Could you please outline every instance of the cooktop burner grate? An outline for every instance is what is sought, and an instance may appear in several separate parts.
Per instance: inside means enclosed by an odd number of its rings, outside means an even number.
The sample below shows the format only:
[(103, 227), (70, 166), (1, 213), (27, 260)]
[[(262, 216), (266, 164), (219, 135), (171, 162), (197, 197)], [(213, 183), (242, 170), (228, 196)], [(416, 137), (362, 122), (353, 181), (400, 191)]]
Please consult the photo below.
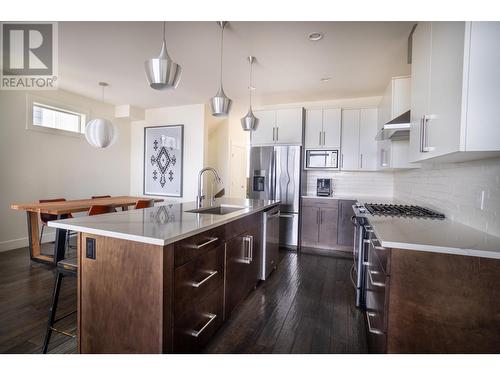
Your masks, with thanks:
[(410, 205), (377, 204), (371, 203), (365, 205), (366, 208), (372, 215), (385, 216), (417, 217), (423, 218), (444, 219), (445, 215), (423, 207)]

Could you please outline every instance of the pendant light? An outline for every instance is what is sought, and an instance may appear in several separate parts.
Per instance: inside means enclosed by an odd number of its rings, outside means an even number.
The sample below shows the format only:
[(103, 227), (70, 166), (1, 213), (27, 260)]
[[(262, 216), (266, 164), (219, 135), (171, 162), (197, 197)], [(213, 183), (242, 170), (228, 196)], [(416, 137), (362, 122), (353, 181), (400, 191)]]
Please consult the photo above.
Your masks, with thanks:
[(249, 109), (246, 115), (240, 120), (243, 131), (251, 131), (256, 130), (259, 122), (259, 119), (254, 116), (252, 109), (252, 90), (254, 89), (252, 85), (252, 67), (256, 57), (250, 56), (248, 58), (250, 65), (250, 71), (249, 88), (248, 86), (249, 92)]
[[(85, 136), (88, 143), (92, 146), (98, 148), (106, 148), (111, 146), (115, 143), (117, 136), (117, 132), (112, 122), (106, 119), (102, 118), (98, 118), (91, 120), (86, 124), (85, 131)], [(104, 91), (105, 87), (110, 86), (105, 82), (99, 82), (99, 86), (102, 87), (102, 102), (104, 102)]]
[(212, 115), (218, 117), (227, 116), (231, 108), (232, 100), (225, 95), (223, 88), (222, 80), (222, 76), (223, 54), (223, 41), (224, 29), (227, 24), (226, 21), (217, 22), (221, 28), (221, 38), (220, 61), (220, 86), (218, 91), (216, 95), (210, 99), (210, 104)]
[(168, 53), (166, 46), (165, 27), (167, 23), (163, 22), (163, 40), (160, 55), (156, 58), (152, 58), (145, 61), (145, 71), (147, 80), (151, 88), (158, 90), (176, 89), (180, 80), (182, 70), (181, 66), (172, 60)]

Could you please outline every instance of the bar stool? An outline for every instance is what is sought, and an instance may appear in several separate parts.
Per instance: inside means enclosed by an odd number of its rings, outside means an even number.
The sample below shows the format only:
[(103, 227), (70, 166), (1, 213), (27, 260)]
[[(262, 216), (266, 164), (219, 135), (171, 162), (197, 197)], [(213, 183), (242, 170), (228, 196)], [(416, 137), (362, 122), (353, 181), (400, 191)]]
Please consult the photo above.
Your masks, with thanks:
[(54, 288), (51, 307), (49, 311), (49, 317), (43, 347), (43, 354), (46, 354), (51, 336), (53, 331), (70, 337), (75, 338), (77, 333), (73, 332), (70, 332), (58, 329), (54, 325), (58, 322), (77, 312), (75, 310), (56, 319), (56, 314), (60, 291), (63, 278), (68, 276), (71, 277), (76, 277), (78, 269), (77, 262), (77, 257), (60, 260), (57, 264)]
[[(42, 225), (39, 241), (39, 244), (41, 244), (44, 231), (44, 229), (47, 225), (49, 221), (55, 220), (59, 219), (57, 215), (45, 213), (41, 213), (39, 214)], [(64, 198), (57, 198), (55, 199), (43, 199), (39, 200), (39, 203), (62, 202), (67, 200)], [(71, 236), (76, 235), (76, 232), (67, 231), (66, 248), (77, 248), (70, 245), (69, 241)], [(73, 218), (72, 213), (65, 214), (65, 218)]]
[(135, 206), (135, 209), (141, 209), (151, 207), (155, 206), (154, 205), (154, 201), (152, 200), (138, 200)]

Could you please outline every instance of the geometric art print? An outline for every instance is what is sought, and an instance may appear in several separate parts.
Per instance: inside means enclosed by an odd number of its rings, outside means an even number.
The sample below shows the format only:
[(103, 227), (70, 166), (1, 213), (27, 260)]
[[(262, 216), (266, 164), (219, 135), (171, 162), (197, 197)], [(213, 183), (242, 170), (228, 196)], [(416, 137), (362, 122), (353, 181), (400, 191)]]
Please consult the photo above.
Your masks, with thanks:
[(157, 195), (178, 197), (182, 197), (182, 178), (183, 150), (183, 125), (176, 125), (172, 126), (167, 126), (145, 127), (144, 132), (144, 195)]

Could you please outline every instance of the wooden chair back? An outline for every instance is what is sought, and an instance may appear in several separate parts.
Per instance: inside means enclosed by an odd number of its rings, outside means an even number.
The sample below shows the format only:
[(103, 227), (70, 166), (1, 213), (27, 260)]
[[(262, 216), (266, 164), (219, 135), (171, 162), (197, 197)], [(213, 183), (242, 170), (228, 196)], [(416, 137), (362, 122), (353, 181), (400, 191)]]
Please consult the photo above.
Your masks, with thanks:
[(103, 214), (107, 213), (116, 212), (116, 210), (114, 208), (114, 207), (107, 205), (95, 205), (91, 206), (88, 212), (89, 217), (90, 216)]
[[(57, 215), (45, 213), (40, 213), (40, 221), (41, 219), (42, 223), (47, 224), (47, 222), (53, 220), (57, 220)], [(64, 198), (57, 198), (55, 199), (41, 199), (37, 202), (41, 203), (58, 202), (62, 202), (67, 200)]]
[(154, 200), (149, 199), (147, 200), (138, 200), (135, 206), (135, 209), (141, 209), (151, 207), (155, 206), (154, 205)]

